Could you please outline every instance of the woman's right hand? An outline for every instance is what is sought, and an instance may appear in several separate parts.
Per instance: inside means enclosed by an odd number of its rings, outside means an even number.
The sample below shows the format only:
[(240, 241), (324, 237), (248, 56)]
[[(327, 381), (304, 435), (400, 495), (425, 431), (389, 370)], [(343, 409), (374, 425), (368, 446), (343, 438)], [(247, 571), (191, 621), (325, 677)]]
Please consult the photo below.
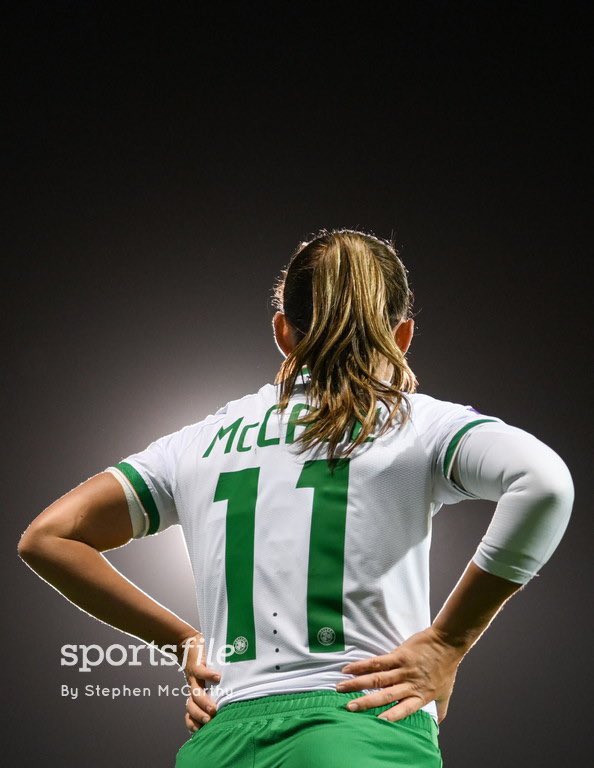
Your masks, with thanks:
[(453, 646), (446, 642), (442, 634), (433, 627), (428, 628), (413, 635), (390, 653), (350, 663), (343, 668), (342, 672), (354, 675), (351, 679), (340, 682), (335, 688), (340, 692), (351, 692), (366, 689), (380, 689), (349, 702), (347, 709), (355, 712), (389, 704), (396, 704), (377, 717), (394, 722), (403, 719), (433, 700), (436, 704), (439, 724), (445, 719), (458, 668), (466, 649)]
[(183, 640), (179, 645), (178, 659), (190, 689), (190, 695), (186, 702), (185, 725), (192, 734), (210, 720), (216, 713), (216, 703), (205, 691), (207, 681), (211, 681), (216, 684), (220, 681), (220, 673), (206, 665), (207, 651), (203, 634), (198, 632)]

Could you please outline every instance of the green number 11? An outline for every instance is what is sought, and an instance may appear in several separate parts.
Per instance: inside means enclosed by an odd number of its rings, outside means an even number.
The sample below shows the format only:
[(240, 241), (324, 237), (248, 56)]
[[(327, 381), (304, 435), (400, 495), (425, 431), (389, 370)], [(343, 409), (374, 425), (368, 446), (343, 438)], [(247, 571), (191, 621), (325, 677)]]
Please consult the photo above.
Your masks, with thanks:
[[(332, 472), (326, 459), (306, 461), (297, 481), (296, 488), (314, 488), (307, 579), (307, 608), (308, 642), (310, 652), (334, 652), (344, 650), (343, 601), (344, 547), (350, 458), (337, 460)], [(213, 501), (227, 500), (225, 569), (228, 612), (226, 642), (235, 650), (227, 658), (230, 662), (256, 659), (256, 645), (253, 595), (255, 515), (260, 467), (220, 473)]]

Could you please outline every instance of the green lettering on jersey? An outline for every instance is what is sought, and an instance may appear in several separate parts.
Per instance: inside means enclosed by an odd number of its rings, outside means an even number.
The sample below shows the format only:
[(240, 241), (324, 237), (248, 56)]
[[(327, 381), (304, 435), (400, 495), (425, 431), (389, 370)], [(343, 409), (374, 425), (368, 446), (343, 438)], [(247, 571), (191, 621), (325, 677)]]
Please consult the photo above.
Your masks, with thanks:
[(278, 409), (278, 404), (275, 403), (267, 410), (258, 433), (257, 442), (258, 447), (266, 447), (272, 445), (278, 445), (280, 442), (280, 438), (266, 438), (266, 431), (269, 419), (274, 410)]
[(226, 640), (227, 644), (233, 647), (233, 652), (227, 658), (230, 663), (256, 659), (256, 641), (253, 598), (255, 513), (260, 468), (249, 468), (239, 471), (220, 473), (213, 501), (227, 500), (225, 570), (228, 614)]
[(251, 424), (245, 425), (242, 429), (238, 440), (237, 449), (238, 452), (246, 452), (251, 450), (252, 446), (245, 446), (244, 441), (248, 430), (259, 426), (259, 422)]
[[(353, 426), (350, 436), (350, 441), (356, 440), (362, 429), (362, 424), (360, 420), (356, 419)], [(375, 435), (368, 435), (366, 439), (362, 442), (371, 442), (375, 439)], [(376, 410), (376, 415), (375, 420), (376, 426), (378, 420), (381, 409), (379, 406)]]
[(221, 427), (215, 436), (207, 449), (203, 455), (204, 458), (209, 456), (217, 440), (221, 440), (228, 434), (227, 442), (223, 453), (229, 453), (232, 447), (233, 441), (243, 417), (241, 417), (226, 427)]
[(285, 441), (288, 445), (294, 443), (295, 439), (295, 431), (297, 426), (298, 426), (296, 422), (299, 417), (300, 412), (304, 410), (313, 410), (307, 403), (298, 403), (293, 406), (290, 414), (287, 427)]

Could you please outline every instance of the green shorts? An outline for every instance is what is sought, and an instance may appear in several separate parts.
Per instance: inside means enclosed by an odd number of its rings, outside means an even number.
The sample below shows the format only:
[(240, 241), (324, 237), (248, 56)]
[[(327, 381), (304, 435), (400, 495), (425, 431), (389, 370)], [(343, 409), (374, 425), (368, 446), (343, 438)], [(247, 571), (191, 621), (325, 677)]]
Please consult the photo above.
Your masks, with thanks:
[(221, 768), (341, 768), (353, 765), (370, 768), (439, 768), (443, 765), (438, 742), (438, 727), (431, 715), (420, 710), (400, 721), (391, 723), (376, 716), (394, 704), (358, 712), (351, 712), (345, 708), (348, 701), (363, 695), (359, 692), (341, 693), (330, 690), (318, 690), (293, 694), (272, 695), (227, 704), (205, 725), (195, 732), (177, 753), (175, 768), (201, 768), (206, 765)]

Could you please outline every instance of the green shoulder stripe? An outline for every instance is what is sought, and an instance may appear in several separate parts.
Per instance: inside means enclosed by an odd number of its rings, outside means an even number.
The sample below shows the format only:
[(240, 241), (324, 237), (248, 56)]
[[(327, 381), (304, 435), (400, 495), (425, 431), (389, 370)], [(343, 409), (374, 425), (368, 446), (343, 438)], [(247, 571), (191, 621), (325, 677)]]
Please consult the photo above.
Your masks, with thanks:
[(443, 473), (446, 478), (448, 478), (455, 452), (463, 436), (472, 428), (480, 424), (488, 422), (495, 422), (497, 419), (485, 418), (472, 421), (463, 426), (454, 436), (451, 440), (445, 454), (443, 466)]
[(147, 534), (148, 536), (157, 532), (160, 522), (160, 516), (155, 502), (147, 484), (141, 475), (133, 466), (126, 462), (122, 461), (115, 465), (126, 477), (133, 487), (149, 519), (149, 528)]

